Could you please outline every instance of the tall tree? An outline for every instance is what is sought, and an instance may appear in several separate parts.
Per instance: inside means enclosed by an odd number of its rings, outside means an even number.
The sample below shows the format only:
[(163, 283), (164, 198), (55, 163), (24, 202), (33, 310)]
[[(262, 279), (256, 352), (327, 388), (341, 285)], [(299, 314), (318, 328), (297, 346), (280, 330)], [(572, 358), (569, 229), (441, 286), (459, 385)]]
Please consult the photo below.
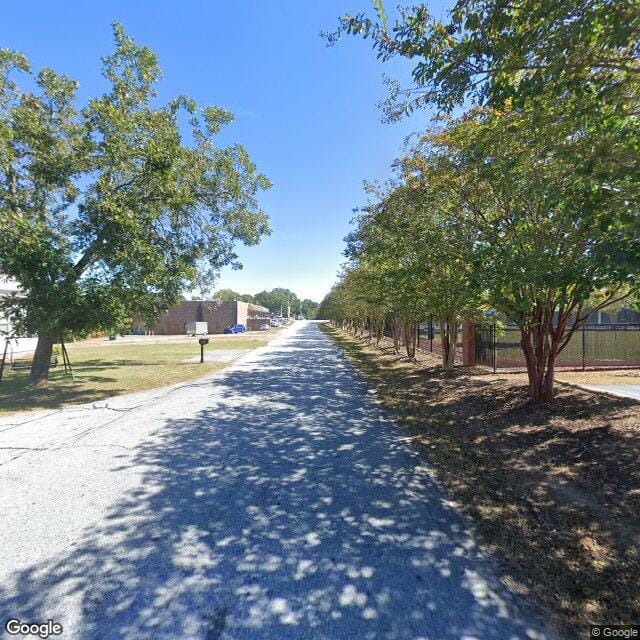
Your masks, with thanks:
[(386, 19), (381, 1), (375, 0), (377, 18), (361, 14), (343, 17), (332, 41), (345, 32), (369, 38), (382, 60), (398, 55), (414, 61), (412, 86), (402, 88), (393, 83), (387, 107), (391, 119), (423, 106), (434, 106), (440, 118), (458, 108), (467, 109), (463, 123), (451, 123), (437, 143), (439, 161), (448, 162), (460, 179), (450, 184), (458, 188), (463, 220), (473, 220), (481, 237), (472, 253), (479, 272), (485, 272), (488, 299), (519, 325), (529, 375), (531, 399), (537, 402), (552, 400), (555, 360), (574, 332), (595, 310), (615, 302), (638, 287), (640, 233), (638, 185), (640, 181), (640, 12), (637, 0), (559, 0), (551, 4), (532, 0), (458, 0), (445, 19), (434, 18), (424, 3), (404, 10), (392, 24)]
[(430, 315), (439, 322), (443, 366), (447, 371), (453, 369), (459, 324), (473, 316), (480, 305), (481, 282), (470, 259), (477, 235), (472, 227), (460, 215), (462, 204), (452, 184), (458, 177), (444, 162), (434, 162), (434, 157), (424, 157), (417, 151), (400, 163), (402, 181), (398, 183), (375, 204), (368, 207), (358, 219), (358, 229), (348, 237), (346, 253), (355, 263), (376, 269), (373, 287), (380, 290), (374, 307), (382, 310), (391, 324), (395, 343), (400, 323), (408, 356), (414, 357), (416, 326)]
[(421, 106), (432, 105), (445, 112), (469, 103), (500, 107), (508, 100), (522, 105), (536, 96), (553, 94), (562, 99), (564, 112), (574, 101), (589, 93), (597, 94), (601, 103), (619, 104), (628, 86), (637, 84), (640, 78), (640, 11), (637, 0), (555, 0), (551, 2), (536, 0), (458, 0), (442, 20), (432, 15), (426, 2), (399, 9), (399, 16), (391, 22), (386, 19), (381, 0), (374, 0), (375, 17), (362, 13), (344, 16), (335, 32), (327, 35), (332, 43), (343, 33), (355, 34), (371, 40), (379, 58), (386, 60), (394, 56), (401, 56), (413, 61), (413, 87), (400, 87), (393, 82), (389, 104), (391, 116), (397, 116)]
[[(80, 110), (76, 109), (75, 82), (46, 68), (33, 78), (25, 56), (4, 50), (0, 53), (0, 270), (20, 280), (25, 295), (5, 301), (20, 331), (39, 334), (31, 375), (33, 384), (47, 379), (52, 346), (60, 337), (82, 336), (100, 329), (124, 329), (133, 313), (141, 313), (151, 321), (164, 306), (177, 302), (183, 289), (209, 279), (223, 265), (235, 262), (234, 243), (256, 244), (269, 230), (267, 216), (257, 207), (257, 192), (270, 186), (266, 178), (258, 173), (243, 146), (217, 147), (216, 136), (222, 126), (232, 121), (232, 114), (215, 107), (201, 108), (185, 95), (158, 106), (154, 87), (161, 74), (156, 55), (127, 36), (120, 24), (114, 24), (115, 51), (103, 60), (102, 72), (110, 89)], [(178, 123), (185, 113), (191, 130), (183, 141)], [(25, 89), (17, 80), (26, 76)]]
[(271, 313), (277, 314), (282, 313), (286, 315), (290, 309), (292, 314), (299, 308), (299, 300), (296, 294), (291, 290), (283, 288), (275, 288), (270, 291), (262, 291), (254, 295), (254, 299), (256, 303), (268, 308)]
[(215, 299), (227, 301), (235, 301), (237, 300), (250, 303), (254, 303), (254, 297), (250, 294), (241, 294), (233, 290), (229, 289), (221, 289), (213, 293), (214, 300)]
[(626, 186), (627, 176), (622, 170), (615, 181), (602, 182), (598, 164), (589, 172), (582, 171), (582, 155), (561, 153), (556, 145), (547, 144), (548, 131), (533, 126), (530, 116), (515, 110), (509, 112), (487, 112), (466, 118), (431, 139), (436, 157), (454, 167), (459, 177), (449, 184), (458, 190), (461, 207), (457, 215), (463, 225), (473, 224), (478, 235), (468, 258), (482, 277), (489, 304), (518, 325), (529, 377), (530, 395), (533, 402), (547, 402), (553, 400), (555, 362), (575, 332), (594, 313), (624, 298), (638, 288), (640, 257), (640, 224), (639, 201)]
[(307, 319), (315, 319), (316, 315), (319, 305), (319, 303), (307, 298), (300, 301), (299, 308), (299, 312)]
[(470, 222), (457, 186), (461, 178), (447, 159), (421, 154), (419, 149), (403, 160), (402, 167), (410, 207), (415, 248), (417, 277), (424, 283), (420, 293), (425, 307), (439, 323), (443, 368), (449, 372), (454, 366), (460, 324), (478, 315), (481, 307), (484, 282), (473, 260), (478, 240), (478, 232)]

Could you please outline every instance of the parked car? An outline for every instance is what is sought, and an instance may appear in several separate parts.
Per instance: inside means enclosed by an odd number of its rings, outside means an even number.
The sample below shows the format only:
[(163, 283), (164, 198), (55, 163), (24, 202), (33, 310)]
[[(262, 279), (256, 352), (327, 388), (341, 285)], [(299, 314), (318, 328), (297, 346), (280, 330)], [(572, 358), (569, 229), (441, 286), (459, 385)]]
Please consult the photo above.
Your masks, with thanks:
[(244, 324), (238, 324), (234, 325), (230, 325), (225, 328), (223, 332), (225, 334), (233, 334), (242, 333), (246, 332), (246, 328)]
[(268, 330), (270, 329), (270, 325), (267, 323), (262, 323), (259, 328), (260, 328), (261, 331)]

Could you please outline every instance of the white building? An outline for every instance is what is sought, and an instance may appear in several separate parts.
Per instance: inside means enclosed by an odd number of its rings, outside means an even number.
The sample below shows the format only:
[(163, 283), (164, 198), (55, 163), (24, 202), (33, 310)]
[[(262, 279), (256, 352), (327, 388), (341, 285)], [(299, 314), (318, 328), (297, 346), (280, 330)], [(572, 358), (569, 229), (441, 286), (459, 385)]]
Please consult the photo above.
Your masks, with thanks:
[[(34, 352), (38, 338), (28, 337), (12, 337), (8, 342), (8, 356), (11, 357), (20, 354), (24, 354)], [(0, 360), (4, 349), (7, 336), (13, 336), (13, 328), (10, 317), (0, 310)], [(14, 279), (0, 273), (0, 299), (20, 292), (20, 284)]]
[[(18, 293), (20, 289), (19, 283), (14, 279), (0, 273), (0, 299)], [(5, 335), (12, 335), (12, 327), (10, 319), (1, 309), (0, 311), (0, 334)]]

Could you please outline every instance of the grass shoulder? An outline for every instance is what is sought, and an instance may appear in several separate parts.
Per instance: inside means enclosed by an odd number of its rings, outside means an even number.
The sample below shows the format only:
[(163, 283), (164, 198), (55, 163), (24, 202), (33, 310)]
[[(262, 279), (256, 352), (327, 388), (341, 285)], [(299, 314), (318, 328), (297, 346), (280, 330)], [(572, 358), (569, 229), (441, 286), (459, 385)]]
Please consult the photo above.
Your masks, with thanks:
[(640, 422), (637, 402), (600, 395), (562, 384), (554, 406), (534, 407), (527, 403), (525, 375), (496, 374), (460, 368), (446, 376), (432, 356), (421, 355), (417, 365), (394, 353), (387, 342), (380, 348), (325, 324), (322, 329), (343, 351), (375, 390), (378, 398), (408, 431), (454, 503), (473, 519), (480, 540), (499, 560), (505, 585), (524, 594), (546, 611), (562, 634), (580, 638), (590, 622), (627, 622), (640, 619), (640, 595), (637, 578), (640, 573), (640, 466)]
[(278, 333), (245, 334), (236, 336), (214, 336), (205, 348), (207, 356), (216, 355), (216, 360), (198, 363), (200, 348), (197, 339), (191, 338), (168, 340), (152, 339), (141, 341), (123, 339), (111, 342), (104, 340), (91, 340), (72, 343), (67, 346), (75, 378), (65, 376), (61, 358), (58, 367), (51, 369), (50, 381), (44, 386), (33, 387), (29, 385), (29, 373), (27, 369), (11, 371), (7, 366), (0, 387), (0, 415), (26, 410), (55, 409), (63, 406), (97, 401), (108, 397), (171, 385), (204, 376), (222, 368), (241, 353), (264, 345)]

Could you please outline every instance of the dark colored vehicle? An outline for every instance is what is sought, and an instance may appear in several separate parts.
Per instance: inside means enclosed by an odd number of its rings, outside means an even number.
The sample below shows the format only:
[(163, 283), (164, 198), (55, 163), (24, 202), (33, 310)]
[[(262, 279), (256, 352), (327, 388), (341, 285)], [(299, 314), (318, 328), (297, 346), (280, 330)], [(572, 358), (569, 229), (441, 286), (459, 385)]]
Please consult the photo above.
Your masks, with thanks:
[(246, 332), (246, 328), (244, 324), (238, 324), (234, 325), (231, 325), (225, 328), (223, 332), (225, 334), (233, 334), (242, 333)]

